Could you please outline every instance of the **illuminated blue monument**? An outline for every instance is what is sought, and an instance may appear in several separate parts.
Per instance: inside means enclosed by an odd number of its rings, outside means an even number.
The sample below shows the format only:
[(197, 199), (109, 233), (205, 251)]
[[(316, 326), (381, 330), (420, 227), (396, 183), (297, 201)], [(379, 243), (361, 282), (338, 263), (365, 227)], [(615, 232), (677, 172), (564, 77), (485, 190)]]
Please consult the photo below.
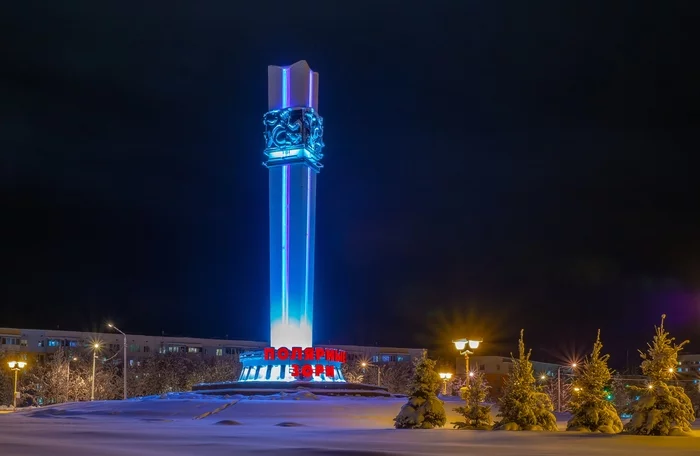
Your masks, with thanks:
[(269, 171), (270, 318), (270, 346), (263, 351), (242, 352), (240, 359), (243, 366), (239, 382), (288, 382), (292, 381), (321, 382), (345, 382), (340, 367), (345, 360), (345, 351), (313, 347), (314, 249), (316, 208), (316, 183), (323, 156), (323, 120), (318, 114), (318, 73), (313, 72), (305, 61), (300, 61), (288, 67), (268, 66), (268, 111), (263, 118), (266, 160), (264, 164)]
[(295, 391), (301, 387), (320, 394), (358, 394), (374, 396), (389, 396), (386, 388), (376, 386), (346, 383), (341, 368), (347, 360), (346, 351), (333, 348), (312, 346), (313, 324), (314, 258), (317, 176), (321, 168), (323, 141), (323, 120), (318, 114), (318, 73), (313, 72), (305, 61), (300, 61), (288, 67), (268, 66), (268, 111), (263, 117), (266, 160), (264, 164), (269, 171), (270, 312), (270, 346), (260, 350), (245, 351), (238, 356), (243, 367), (238, 381), (195, 385), (192, 390), (205, 394), (268, 394), (281, 391)]
[(323, 120), (317, 113), (318, 73), (313, 72), (305, 61), (300, 61), (289, 67), (268, 66), (268, 111), (263, 118), (265, 145), (266, 165), (269, 170), (269, 235), (270, 257), (270, 335), (272, 347), (311, 347), (313, 325), (314, 259), (316, 188), (317, 175), (321, 167), (323, 140)]

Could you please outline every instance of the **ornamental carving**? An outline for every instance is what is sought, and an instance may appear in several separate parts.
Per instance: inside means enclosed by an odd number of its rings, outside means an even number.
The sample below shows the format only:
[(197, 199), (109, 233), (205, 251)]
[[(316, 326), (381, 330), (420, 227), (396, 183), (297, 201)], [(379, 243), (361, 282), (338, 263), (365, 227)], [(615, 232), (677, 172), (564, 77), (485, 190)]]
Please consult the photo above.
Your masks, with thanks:
[(323, 139), (323, 119), (317, 114), (313, 108), (285, 108), (267, 112), (263, 119), (266, 150), (280, 150), (297, 148), (305, 148), (320, 159), (322, 157), (321, 150), (324, 146)]

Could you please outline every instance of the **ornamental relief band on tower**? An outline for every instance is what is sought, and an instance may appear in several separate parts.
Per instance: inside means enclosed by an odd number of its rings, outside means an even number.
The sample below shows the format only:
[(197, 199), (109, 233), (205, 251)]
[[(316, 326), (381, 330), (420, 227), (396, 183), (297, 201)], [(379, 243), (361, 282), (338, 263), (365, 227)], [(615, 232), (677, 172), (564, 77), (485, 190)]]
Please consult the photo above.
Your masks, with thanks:
[(320, 160), (323, 156), (321, 151), (324, 146), (323, 139), (323, 120), (313, 108), (302, 107), (300, 108), (286, 108), (269, 111), (263, 116), (264, 132), (264, 137), (266, 145), (266, 152), (299, 148), (304, 148), (313, 155), (316, 160)]

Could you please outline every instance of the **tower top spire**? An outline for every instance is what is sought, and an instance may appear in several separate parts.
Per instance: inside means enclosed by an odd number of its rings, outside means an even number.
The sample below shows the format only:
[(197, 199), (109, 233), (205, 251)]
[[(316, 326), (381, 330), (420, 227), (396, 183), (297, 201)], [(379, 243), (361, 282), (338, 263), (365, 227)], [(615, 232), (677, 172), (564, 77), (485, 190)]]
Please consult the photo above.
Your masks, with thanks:
[(311, 69), (305, 60), (301, 60), (289, 66), (268, 66), (268, 110), (272, 110), (293, 107), (303, 107), (312, 108), (318, 112), (318, 85), (319, 75)]

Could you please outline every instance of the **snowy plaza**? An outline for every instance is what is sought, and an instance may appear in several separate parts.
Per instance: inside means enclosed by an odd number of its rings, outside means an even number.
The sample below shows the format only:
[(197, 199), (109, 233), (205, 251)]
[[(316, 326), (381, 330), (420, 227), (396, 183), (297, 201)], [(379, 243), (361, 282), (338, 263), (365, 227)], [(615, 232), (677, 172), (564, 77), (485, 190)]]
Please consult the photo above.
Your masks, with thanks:
[(695, 437), (653, 437), (591, 434), (563, 431), (568, 415), (557, 416), (560, 432), (469, 431), (451, 429), (450, 422), (460, 419), (451, 409), (463, 403), (456, 398), (446, 400), (447, 424), (444, 429), (424, 430), (393, 430), (393, 418), (405, 402), (405, 398), (324, 397), (301, 393), (286, 396), (248, 397), (206, 397), (189, 393), (122, 401), (106, 401), (74, 403), (24, 410), (14, 413), (0, 414), (2, 456), (67, 455), (221, 455), (225, 454), (282, 455), (350, 454), (425, 455), (595, 455), (696, 455), (700, 453), (699, 422), (695, 423)]

